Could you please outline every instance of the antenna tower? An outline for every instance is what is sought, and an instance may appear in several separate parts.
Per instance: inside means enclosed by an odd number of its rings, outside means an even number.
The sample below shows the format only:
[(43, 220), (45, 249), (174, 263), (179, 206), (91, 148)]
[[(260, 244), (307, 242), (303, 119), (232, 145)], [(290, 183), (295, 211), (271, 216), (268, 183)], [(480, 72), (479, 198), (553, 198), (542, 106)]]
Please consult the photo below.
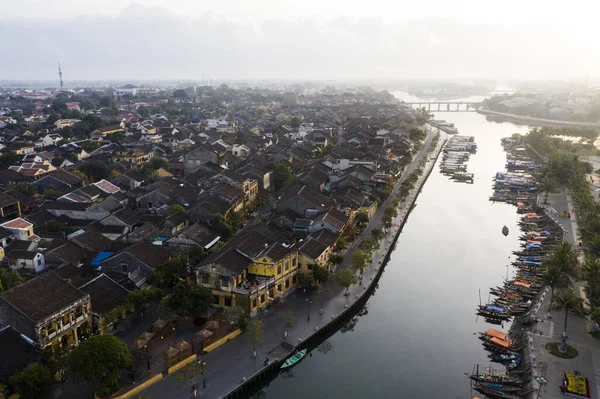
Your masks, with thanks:
[(61, 91), (63, 90), (63, 86), (62, 71), (60, 65), (60, 63), (58, 63), (58, 70), (60, 85)]

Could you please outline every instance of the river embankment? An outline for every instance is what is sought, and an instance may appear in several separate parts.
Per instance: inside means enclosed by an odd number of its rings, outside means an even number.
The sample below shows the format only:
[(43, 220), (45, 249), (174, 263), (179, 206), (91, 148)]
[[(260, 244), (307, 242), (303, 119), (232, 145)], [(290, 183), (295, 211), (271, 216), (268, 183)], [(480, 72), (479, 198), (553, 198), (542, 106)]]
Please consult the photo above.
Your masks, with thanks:
[(524, 123), (528, 125), (537, 125), (541, 126), (545, 125), (552, 126), (577, 127), (587, 127), (596, 129), (600, 129), (600, 123), (588, 122), (567, 121), (538, 118), (494, 111), (482, 108), (478, 108), (477, 113), (506, 121), (521, 123)]

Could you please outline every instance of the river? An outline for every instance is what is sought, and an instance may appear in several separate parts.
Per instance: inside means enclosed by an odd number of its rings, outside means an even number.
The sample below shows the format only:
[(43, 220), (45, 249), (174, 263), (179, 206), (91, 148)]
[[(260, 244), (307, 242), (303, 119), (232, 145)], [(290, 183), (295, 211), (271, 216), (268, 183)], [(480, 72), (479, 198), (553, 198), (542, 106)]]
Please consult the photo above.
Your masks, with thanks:
[[(455, 123), (460, 135), (473, 135), (478, 145), (478, 151), (468, 162), (468, 171), (476, 174), (474, 184), (457, 183), (440, 174), (437, 164), (425, 185), (407, 222), (381, 278), (378, 288), (356, 320), (335, 334), (288, 373), (282, 374), (256, 397), (280, 398), (472, 398), (468, 380), (463, 373), (472, 371), (474, 363), (488, 366), (487, 354), (474, 334), (489, 327), (482, 319), (475, 316), (480, 288), (483, 302), (487, 301), (489, 287), (499, 285), (506, 276), (511, 251), (518, 247), (517, 213), (513, 206), (488, 201), (492, 188), (492, 178), (496, 171), (503, 169), (505, 158), (499, 139), (516, 132), (526, 132), (528, 127), (486, 121), (485, 117), (476, 113), (439, 112), (434, 117)], [(405, 93), (393, 93), (404, 101), (419, 100)], [(505, 224), (511, 229), (508, 237), (502, 236), (501, 229)], [(479, 101), (480, 97), (465, 99), (461, 101)]]

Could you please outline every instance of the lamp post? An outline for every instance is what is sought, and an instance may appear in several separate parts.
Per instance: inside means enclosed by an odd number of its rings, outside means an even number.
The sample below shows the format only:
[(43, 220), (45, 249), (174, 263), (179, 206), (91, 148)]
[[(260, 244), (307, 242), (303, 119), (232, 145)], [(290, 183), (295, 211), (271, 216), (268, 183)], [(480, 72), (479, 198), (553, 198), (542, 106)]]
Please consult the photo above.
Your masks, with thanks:
[(308, 305), (307, 308), (307, 322), (311, 321), (310, 320), (310, 304), (312, 304), (312, 301), (307, 298), (306, 301)]
[(539, 385), (538, 392), (536, 398), (537, 399), (539, 399), (540, 394), (543, 384), (547, 383), (547, 381), (545, 378), (541, 377), (536, 377), (536, 381), (537, 381)]
[(205, 380), (206, 372), (206, 361), (202, 360), (204, 361), (198, 362), (201, 364), (202, 368), (201, 372), (203, 379), (203, 389), (207, 388), (206, 387), (206, 378)]

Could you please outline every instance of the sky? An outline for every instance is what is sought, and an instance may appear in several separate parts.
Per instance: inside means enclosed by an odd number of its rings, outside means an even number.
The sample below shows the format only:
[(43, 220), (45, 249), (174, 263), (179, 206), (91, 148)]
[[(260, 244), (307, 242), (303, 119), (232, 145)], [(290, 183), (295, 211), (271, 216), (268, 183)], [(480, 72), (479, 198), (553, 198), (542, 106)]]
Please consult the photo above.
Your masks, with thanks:
[(600, 28), (595, 20), (600, 11), (600, 1), (507, 0), (494, 2), (467, 0), (368, 0), (211, 0), (0, 0), (0, 9), (7, 10), (0, 21), (0, 45), (3, 60), (0, 64), (0, 80), (44, 80), (56, 78), (56, 64), (61, 63), (65, 80), (120, 79), (250, 79), (478, 79), (485, 78), (566, 79), (598, 76), (600, 64)]

